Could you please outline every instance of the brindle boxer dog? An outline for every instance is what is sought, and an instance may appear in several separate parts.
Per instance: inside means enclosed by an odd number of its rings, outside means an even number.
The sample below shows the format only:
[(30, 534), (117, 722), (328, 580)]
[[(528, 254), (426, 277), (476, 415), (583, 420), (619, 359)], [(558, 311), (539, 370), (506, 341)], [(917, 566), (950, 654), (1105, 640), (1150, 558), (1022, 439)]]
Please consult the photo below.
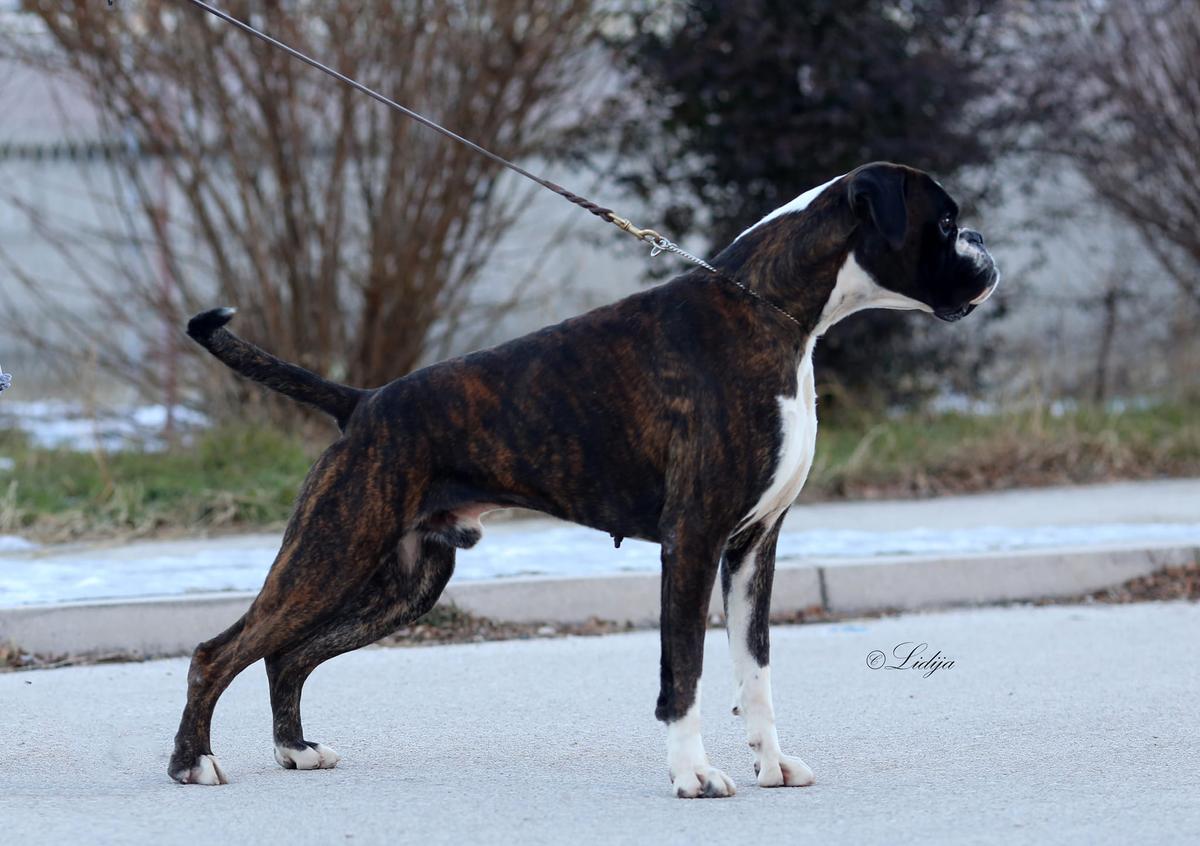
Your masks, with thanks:
[(266, 583), (246, 614), (222, 634), (196, 647), (169, 774), (183, 783), (226, 783), (209, 742), (215, 701), (241, 669), (265, 656), (274, 718), (275, 759), (286, 768), (327, 768), (339, 761), (333, 749), (303, 738), (299, 709), (302, 685), (316, 666), (337, 655), (371, 643), (430, 610), (452, 575), (456, 548), (470, 548), (481, 538), (480, 514), (495, 508), (525, 507), (613, 534), (661, 543), (661, 686), (655, 714), (667, 724), (668, 764), (673, 791), (680, 797), (732, 796), (735, 784), (707, 760), (700, 733), (699, 689), (708, 601), (720, 569), (737, 690), (734, 712), (744, 717), (759, 786), (808, 785), (815, 779), (805, 762), (780, 752), (770, 688), (768, 622), (776, 543), (782, 520), (805, 480), (813, 457), (816, 423), (811, 353), (818, 338), (837, 321), (864, 308), (919, 309), (951, 322), (968, 314), (994, 290), (999, 274), (978, 233), (958, 227), (958, 206), (930, 176), (911, 168), (876, 162), (812, 190), (750, 228), (714, 259), (715, 267), (756, 291), (758, 298), (706, 270), (696, 269), (665, 284), (488, 350), (436, 364), (371, 391), (335, 384), (271, 356), (223, 329), (233, 310), (208, 311), (190, 320), (188, 333), (236, 372), (334, 416), (342, 432), (309, 472)]

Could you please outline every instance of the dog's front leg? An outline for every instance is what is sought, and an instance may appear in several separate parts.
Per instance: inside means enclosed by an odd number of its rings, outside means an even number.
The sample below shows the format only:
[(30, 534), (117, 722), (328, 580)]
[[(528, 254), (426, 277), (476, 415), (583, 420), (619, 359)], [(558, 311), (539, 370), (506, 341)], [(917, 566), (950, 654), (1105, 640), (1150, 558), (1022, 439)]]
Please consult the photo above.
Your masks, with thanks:
[(709, 763), (701, 736), (700, 701), (700, 683), (708, 608), (718, 566), (721, 542), (704, 539), (703, 535), (680, 521), (664, 531), (662, 544), (661, 687), (655, 715), (667, 724), (667, 763), (673, 791), (680, 798), (721, 797), (734, 795), (735, 785), (729, 777)]
[(729, 545), (722, 566), (722, 583), (729, 641), (736, 685), (733, 713), (744, 718), (748, 743), (754, 754), (757, 783), (763, 787), (811, 785), (815, 781), (812, 771), (800, 758), (784, 755), (781, 750), (776, 727), (771, 688), (769, 656), (769, 615), (777, 539), (782, 520), (782, 514), (771, 524), (751, 527)]

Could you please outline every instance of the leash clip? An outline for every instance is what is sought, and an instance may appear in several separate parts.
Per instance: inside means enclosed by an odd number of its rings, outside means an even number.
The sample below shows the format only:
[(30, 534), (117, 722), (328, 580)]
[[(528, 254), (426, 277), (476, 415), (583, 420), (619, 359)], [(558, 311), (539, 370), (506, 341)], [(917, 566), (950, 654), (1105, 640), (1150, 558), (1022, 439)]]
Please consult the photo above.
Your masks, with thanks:
[(671, 242), (655, 230), (639, 228), (627, 219), (611, 213), (609, 221), (619, 228), (651, 246), (651, 257), (656, 256), (662, 252), (669, 250)]

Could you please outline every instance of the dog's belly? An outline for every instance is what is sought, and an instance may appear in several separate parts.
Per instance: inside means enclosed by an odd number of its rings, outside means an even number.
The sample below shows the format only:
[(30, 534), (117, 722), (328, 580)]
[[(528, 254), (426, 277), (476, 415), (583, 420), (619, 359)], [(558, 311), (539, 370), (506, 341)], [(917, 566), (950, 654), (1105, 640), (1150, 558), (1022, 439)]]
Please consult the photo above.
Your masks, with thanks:
[(739, 529), (767, 520), (772, 520), (792, 504), (801, 491), (811, 468), (815, 450), (817, 425), (815, 385), (812, 364), (812, 346), (810, 345), (800, 363), (797, 372), (797, 393), (792, 397), (783, 396), (777, 397), (780, 418), (781, 440), (771, 481), (759, 499), (742, 520)]

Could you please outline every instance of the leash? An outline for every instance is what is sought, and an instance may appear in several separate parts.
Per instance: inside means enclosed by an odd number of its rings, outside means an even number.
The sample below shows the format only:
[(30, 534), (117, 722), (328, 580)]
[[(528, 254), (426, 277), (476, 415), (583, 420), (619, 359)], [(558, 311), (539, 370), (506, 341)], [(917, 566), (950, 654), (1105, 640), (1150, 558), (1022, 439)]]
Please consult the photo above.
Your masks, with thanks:
[(704, 260), (688, 252), (655, 230), (637, 227), (628, 219), (617, 215), (612, 209), (601, 206), (547, 179), (540, 177), (347, 76), (202, 0), (185, 0), (190, 4), (224, 21), (389, 107), (397, 110), (419, 123), (472, 150), (549, 190), (650, 246), (650, 254), (652, 258), (663, 252), (672, 253), (706, 270), (741, 289), (745, 293), (776, 311), (798, 326), (803, 326), (795, 317), (741, 282), (722, 272)]

